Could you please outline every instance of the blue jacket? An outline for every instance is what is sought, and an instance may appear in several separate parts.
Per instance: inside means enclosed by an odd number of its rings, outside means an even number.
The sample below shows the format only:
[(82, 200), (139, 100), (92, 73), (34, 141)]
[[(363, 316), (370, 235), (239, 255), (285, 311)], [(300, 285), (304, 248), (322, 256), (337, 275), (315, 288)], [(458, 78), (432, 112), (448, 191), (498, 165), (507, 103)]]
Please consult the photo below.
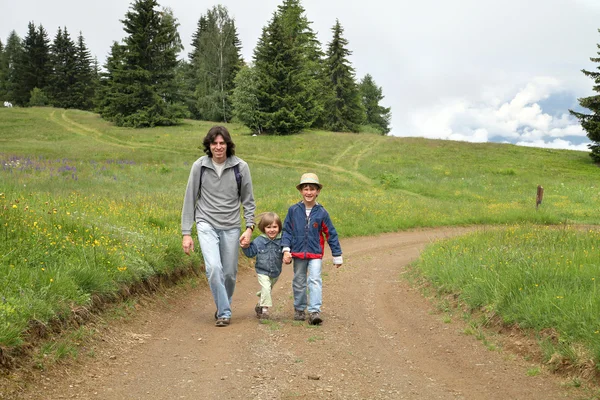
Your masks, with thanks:
[(242, 250), (247, 257), (256, 257), (255, 269), (258, 274), (267, 275), (272, 278), (276, 278), (280, 275), (282, 270), (283, 256), (281, 244), (281, 234), (271, 241), (266, 235), (262, 234), (253, 240), (248, 248), (243, 248)]
[(289, 207), (284, 223), (282, 241), (281, 240), (282, 247), (289, 247), (292, 257), (303, 259), (308, 259), (323, 258), (325, 240), (329, 245), (333, 256), (337, 257), (342, 255), (342, 250), (339, 242), (337, 233), (328, 213), (323, 206), (317, 203), (313, 207), (308, 218), (306, 215), (306, 208), (303, 202), (302, 201)]

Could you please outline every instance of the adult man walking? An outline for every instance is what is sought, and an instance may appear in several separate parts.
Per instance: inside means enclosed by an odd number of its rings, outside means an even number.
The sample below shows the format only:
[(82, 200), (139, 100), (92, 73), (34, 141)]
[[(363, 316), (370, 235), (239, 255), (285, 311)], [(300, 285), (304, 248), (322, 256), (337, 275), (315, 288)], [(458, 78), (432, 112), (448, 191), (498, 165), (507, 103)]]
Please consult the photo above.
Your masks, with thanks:
[[(247, 163), (235, 155), (235, 145), (227, 129), (222, 126), (213, 126), (203, 140), (205, 156), (200, 157), (191, 168), (182, 209), (181, 228), (183, 239), (182, 244), (184, 252), (189, 255), (194, 249), (194, 242), (191, 233), (195, 222), (202, 255), (204, 259), (207, 278), (217, 309), (215, 314), (216, 326), (223, 327), (230, 324), (231, 316), (231, 303), (236, 283), (239, 249), (239, 245), (249, 245), (254, 227), (255, 204), (250, 170)], [(241, 233), (241, 205), (243, 208), (246, 229)]]

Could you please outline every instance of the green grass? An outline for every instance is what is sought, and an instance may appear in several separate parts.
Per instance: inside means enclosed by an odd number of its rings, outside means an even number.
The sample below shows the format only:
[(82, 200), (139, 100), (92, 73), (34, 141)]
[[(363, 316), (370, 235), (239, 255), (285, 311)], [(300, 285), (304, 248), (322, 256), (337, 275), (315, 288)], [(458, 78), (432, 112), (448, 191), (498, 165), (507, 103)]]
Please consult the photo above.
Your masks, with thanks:
[(420, 274), (435, 286), (440, 294), (459, 294), (460, 301), (472, 310), (483, 311), (488, 318), (498, 317), (506, 325), (518, 325), (522, 329), (553, 334), (543, 336), (541, 345), (546, 363), (554, 364), (565, 361), (572, 365), (582, 364), (591, 359), (597, 364), (600, 359), (600, 281), (600, 229), (574, 229), (570, 227), (560, 227), (521, 225), (495, 229), (487, 229), (431, 246), (423, 252), (416, 266)]
[[(359, 134), (312, 131), (284, 137), (253, 136), (243, 126), (228, 124), (236, 145), (236, 153), (250, 164), (258, 212), (277, 211), (283, 218), (289, 205), (301, 200), (294, 186), (303, 172), (317, 172), (324, 187), (319, 200), (329, 211), (341, 237), (361, 236), (421, 227), (464, 225), (509, 226), (503, 229), (488, 229), (456, 241), (438, 244), (427, 250), (418, 269), (442, 291), (457, 293), (476, 307), (491, 311), (507, 322), (541, 331), (550, 328), (560, 329), (560, 342), (553, 345), (581, 355), (580, 343), (598, 364), (599, 360), (597, 304), (594, 293), (598, 257), (597, 231), (545, 230), (537, 225), (598, 224), (599, 170), (584, 152), (541, 149), (489, 143), (483, 144)], [(163, 276), (201, 266), (200, 254), (184, 257), (179, 230), (181, 203), (191, 164), (201, 155), (200, 142), (213, 123), (191, 121), (172, 127), (137, 130), (112, 126), (93, 113), (49, 108), (0, 108), (0, 346), (6, 350), (22, 345), (31, 320), (44, 324), (57, 317), (66, 316), (76, 307), (89, 305), (96, 299), (116, 299), (131, 286), (155, 276)], [(536, 210), (535, 199), (538, 184), (545, 188), (544, 203)]]

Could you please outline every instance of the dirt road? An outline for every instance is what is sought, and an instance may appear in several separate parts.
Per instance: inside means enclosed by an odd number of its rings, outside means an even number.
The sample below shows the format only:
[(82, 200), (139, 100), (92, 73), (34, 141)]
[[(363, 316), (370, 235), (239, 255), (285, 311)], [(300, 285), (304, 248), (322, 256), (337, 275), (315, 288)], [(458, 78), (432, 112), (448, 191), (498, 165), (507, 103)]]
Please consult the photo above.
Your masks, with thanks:
[(465, 229), (436, 229), (388, 234), (375, 237), (342, 240), (345, 265), (339, 269), (334, 269), (328, 256), (324, 264), (323, 325), (315, 327), (292, 320), (291, 267), (286, 266), (274, 293), (274, 310), (272, 320), (262, 324), (254, 315), (255, 293), (258, 287), (254, 272), (248, 269), (240, 274), (234, 299), (232, 325), (223, 329), (214, 327), (214, 304), (206, 287), (192, 289), (140, 310), (132, 321), (114, 328), (104, 343), (93, 350), (94, 356), (72, 368), (44, 374), (37, 383), (17, 395), (19, 399), (246, 399), (513, 399), (572, 399), (578, 397), (556, 377), (543, 372), (535, 376), (527, 374), (535, 365), (506, 351), (492, 351), (474, 337), (464, 333), (464, 323), (456, 316), (449, 324), (420, 293), (400, 277), (406, 267), (432, 240), (462, 233)]

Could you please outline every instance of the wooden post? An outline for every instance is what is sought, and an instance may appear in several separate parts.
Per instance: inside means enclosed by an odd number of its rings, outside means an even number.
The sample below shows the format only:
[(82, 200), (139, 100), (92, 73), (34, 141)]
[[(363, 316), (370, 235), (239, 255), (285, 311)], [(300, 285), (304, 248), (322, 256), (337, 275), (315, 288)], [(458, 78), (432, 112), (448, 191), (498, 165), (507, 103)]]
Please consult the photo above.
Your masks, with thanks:
[(538, 209), (539, 205), (542, 203), (544, 190), (542, 186), (540, 185), (539, 184), (537, 188), (536, 205), (536, 209)]

